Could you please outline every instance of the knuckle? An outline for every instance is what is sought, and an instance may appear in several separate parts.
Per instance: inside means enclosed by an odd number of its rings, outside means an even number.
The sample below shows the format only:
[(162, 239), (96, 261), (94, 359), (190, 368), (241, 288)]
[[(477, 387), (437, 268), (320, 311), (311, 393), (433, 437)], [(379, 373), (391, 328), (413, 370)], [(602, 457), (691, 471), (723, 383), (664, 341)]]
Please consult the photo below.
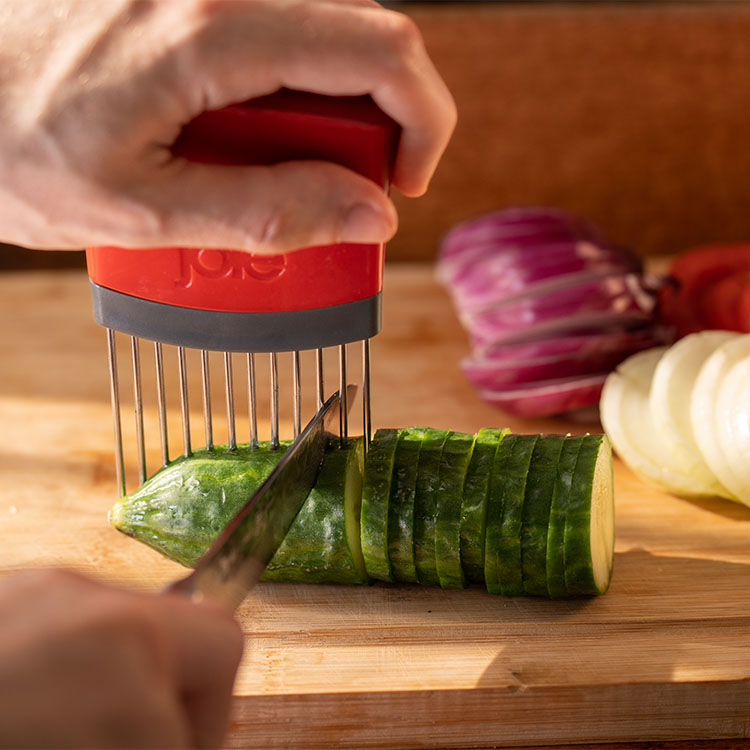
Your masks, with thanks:
[(408, 16), (402, 13), (392, 12), (383, 15), (385, 34), (398, 59), (408, 59), (421, 52), (423, 45), (422, 35), (416, 23)]

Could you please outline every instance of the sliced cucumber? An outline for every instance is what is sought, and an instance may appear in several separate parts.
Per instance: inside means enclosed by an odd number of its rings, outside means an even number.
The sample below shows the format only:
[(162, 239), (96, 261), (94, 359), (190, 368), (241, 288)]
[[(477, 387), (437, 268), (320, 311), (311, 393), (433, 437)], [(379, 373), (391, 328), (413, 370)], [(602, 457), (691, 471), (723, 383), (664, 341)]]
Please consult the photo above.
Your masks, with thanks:
[(584, 438), (578, 457), (570, 491), (565, 526), (564, 553), (566, 590), (569, 595), (603, 594), (607, 589), (611, 579), (614, 557), (614, 487), (610, 443), (605, 435), (589, 435)]
[(487, 509), (485, 539), (484, 570), (485, 585), (488, 592), (500, 595), (499, 567), (498, 550), (500, 542), (501, 528), (503, 518), (504, 504), (505, 476), (512, 459), (514, 448), (519, 437), (516, 433), (505, 437), (498, 445), (494, 458), (490, 477), (487, 501)]
[(453, 431), (444, 444), (439, 471), (439, 487), (436, 495), (435, 550), (436, 568), (441, 588), (466, 588), (466, 581), (461, 561), (460, 548), (461, 535), (460, 531), (463, 488), (475, 441), (475, 435)]
[(418, 582), (414, 549), (414, 505), (419, 455), (426, 428), (412, 427), (401, 431), (396, 449), (388, 515), (388, 543), (389, 555), (395, 580), (405, 582)]
[(502, 429), (485, 428), (478, 431), (464, 486), (461, 513), (461, 556), (464, 572), (469, 582), (484, 583), (484, 550), (487, 514), (487, 501), (493, 462), (498, 445), (508, 432), (508, 428)]
[(560, 435), (542, 435), (537, 442), (531, 458), (525, 492), (521, 537), (521, 555), (524, 593), (543, 596), (548, 595), (546, 565), (547, 541), (551, 507), (559, 461), (565, 438)]
[(371, 577), (381, 580), (394, 581), (388, 547), (388, 510), (395, 455), (400, 431), (395, 429), (378, 429), (373, 437), (368, 453), (365, 470), (361, 509), (361, 535), (362, 551), (367, 571)]
[(426, 430), (421, 447), (419, 456), (414, 508), (414, 545), (417, 575), (420, 583), (434, 585), (439, 584), (435, 556), (435, 519), (436, 511), (435, 498), (439, 483), (439, 468), (444, 445), (451, 432), (447, 430), (430, 429)]
[(263, 481), (280, 459), (289, 443), (284, 443), (278, 450), (272, 450), (269, 443), (263, 443), (253, 450), (243, 445), (231, 453), (219, 445), (209, 451), (196, 451), (188, 458), (180, 457), (158, 471), (137, 490), (119, 501), (110, 509), (109, 518), (113, 526), (125, 534), (136, 538), (169, 558), (189, 567), (195, 563)]
[(566, 437), (558, 464), (555, 484), (550, 511), (547, 539), (546, 564), (547, 582), (547, 593), (552, 598), (564, 597), (567, 593), (565, 582), (564, 545), (565, 525), (568, 506), (569, 495), (578, 456), (583, 440), (583, 436)]
[(364, 458), (364, 439), (347, 439), (342, 447), (337, 436), (329, 445), (315, 485), (296, 518), (287, 535), (266, 569), (262, 580), (310, 583), (364, 584), (369, 581), (360, 544), (360, 509), (362, 494), (362, 478)]
[[(512, 447), (512, 452), (502, 465), (493, 470), (492, 488), (498, 483), (503, 484), (502, 501), (502, 513), (497, 532), (493, 552), (496, 558), (496, 579), (491, 594), (499, 592), (507, 596), (515, 596), (524, 594), (521, 551), (521, 536), (526, 485), (533, 452), (540, 435), (517, 435)], [(500, 445), (499, 454), (507, 438)], [(489, 548), (485, 554), (491, 554)]]

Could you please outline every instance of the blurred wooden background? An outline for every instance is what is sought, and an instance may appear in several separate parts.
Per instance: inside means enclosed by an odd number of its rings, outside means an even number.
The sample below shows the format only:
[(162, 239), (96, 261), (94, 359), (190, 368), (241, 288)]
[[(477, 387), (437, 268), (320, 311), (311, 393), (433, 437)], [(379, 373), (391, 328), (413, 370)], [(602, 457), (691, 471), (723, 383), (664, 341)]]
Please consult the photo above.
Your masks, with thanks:
[[(750, 4), (742, 2), (422, 3), (390, 3), (413, 17), (423, 32), (429, 51), (457, 100), (460, 119), (457, 131), (428, 195), (417, 200), (395, 196), (401, 215), (401, 229), (387, 250), (390, 261), (434, 258), (441, 234), (454, 223), (486, 211), (514, 205), (557, 205), (596, 221), (611, 238), (644, 254), (670, 253), (706, 241), (750, 239)], [(2, 250), (0, 267), (82, 263), (81, 255)]]

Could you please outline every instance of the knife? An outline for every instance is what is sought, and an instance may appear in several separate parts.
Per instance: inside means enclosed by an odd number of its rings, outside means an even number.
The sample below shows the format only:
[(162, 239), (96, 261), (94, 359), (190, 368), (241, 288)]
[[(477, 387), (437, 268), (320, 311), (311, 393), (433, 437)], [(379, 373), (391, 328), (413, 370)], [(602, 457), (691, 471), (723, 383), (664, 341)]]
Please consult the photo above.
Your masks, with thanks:
[[(284, 538), (315, 483), (334, 424), (338, 421), (341, 398), (337, 391), (325, 403), (283, 455), (272, 471), (223, 530), (211, 546), (198, 561), (192, 574), (169, 585), (165, 591), (183, 594), (198, 602), (207, 600), (221, 604), (234, 611), (259, 580)], [(347, 402), (351, 405), (358, 387), (349, 384), (346, 389)]]

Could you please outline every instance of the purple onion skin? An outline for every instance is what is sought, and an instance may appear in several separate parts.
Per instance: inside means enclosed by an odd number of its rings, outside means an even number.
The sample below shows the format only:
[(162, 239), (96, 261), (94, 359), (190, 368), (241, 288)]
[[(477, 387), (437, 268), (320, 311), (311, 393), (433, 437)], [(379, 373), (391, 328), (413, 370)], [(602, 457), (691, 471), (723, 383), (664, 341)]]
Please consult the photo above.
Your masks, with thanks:
[[(599, 339), (598, 346), (582, 346), (576, 351), (524, 359), (509, 357), (466, 358), (461, 363), (461, 368), (467, 378), (478, 388), (486, 390), (498, 390), (533, 384), (540, 381), (578, 376), (611, 371), (626, 358), (638, 351), (660, 345), (664, 341), (660, 330), (652, 327), (646, 332), (628, 336), (622, 333), (590, 334), (595, 339)], [(609, 338), (613, 339), (612, 345), (606, 345)], [(549, 345), (555, 341), (543, 341)]]
[(604, 383), (608, 373), (600, 373), (595, 375), (566, 379), (546, 381), (514, 389), (496, 391), (484, 390), (479, 392), (480, 397), (486, 402), (501, 409), (511, 415), (524, 418), (534, 418), (557, 415), (586, 407), (599, 401)]

